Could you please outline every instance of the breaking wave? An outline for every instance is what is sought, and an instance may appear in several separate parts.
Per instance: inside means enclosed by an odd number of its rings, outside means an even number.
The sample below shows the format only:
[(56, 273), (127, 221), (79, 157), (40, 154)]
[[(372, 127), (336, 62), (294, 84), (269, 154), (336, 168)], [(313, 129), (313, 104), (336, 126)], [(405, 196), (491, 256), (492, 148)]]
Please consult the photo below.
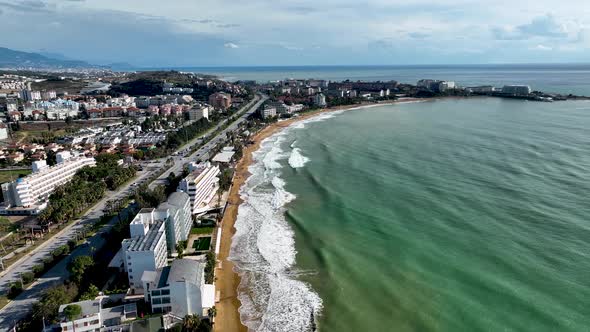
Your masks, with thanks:
[(294, 234), (284, 215), (286, 205), (297, 197), (285, 189), (285, 182), (281, 177), (282, 160), (288, 159), (292, 167), (302, 165), (307, 161), (296, 147), (289, 153), (281, 148), (291, 127), (264, 140), (259, 150), (253, 154), (253, 163), (249, 168), (250, 176), (240, 190), (242, 200), (235, 225), (236, 232), (232, 240), (230, 258), (235, 264), (236, 270), (242, 278), (237, 295), (241, 303), (240, 312), (241, 320), (249, 329), (259, 331), (311, 331), (315, 329), (315, 319), (321, 312), (322, 302), (318, 295), (305, 283), (294, 278), (299, 273), (294, 267), (296, 255)]

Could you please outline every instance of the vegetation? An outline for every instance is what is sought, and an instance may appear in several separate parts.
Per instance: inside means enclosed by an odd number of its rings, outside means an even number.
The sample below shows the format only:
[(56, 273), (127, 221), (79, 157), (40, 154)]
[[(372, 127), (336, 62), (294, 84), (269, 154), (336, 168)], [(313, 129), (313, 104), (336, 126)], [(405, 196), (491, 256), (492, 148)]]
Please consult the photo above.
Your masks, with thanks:
[(211, 251), (206, 254), (206, 265), (204, 270), (205, 276), (205, 283), (210, 284), (214, 283), (214, 273), (216, 260), (215, 253)]
[[(42, 294), (40, 301), (34, 304), (31, 323), (38, 326), (42, 324), (42, 320), (44, 319), (49, 322), (55, 322), (57, 318), (59, 306), (65, 303), (73, 302), (78, 292), (76, 285), (68, 284), (70, 285), (61, 285), (49, 288)], [(33, 331), (33, 328), (29, 329)]]
[(176, 245), (176, 249), (178, 256), (178, 258), (182, 258), (183, 256), (184, 250), (186, 249), (187, 245), (187, 241), (179, 241)]
[(198, 315), (188, 315), (184, 317), (181, 327), (183, 332), (208, 332), (212, 330), (211, 325), (208, 320), (201, 320)]
[(94, 266), (95, 263), (93, 258), (89, 256), (79, 256), (74, 259), (68, 266), (68, 270), (71, 274), (70, 276), (71, 280), (75, 282), (79, 287), (85, 275), (85, 273)]
[(71, 321), (75, 319), (80, 316), (82, 312), (82, 308), (79, 305), (75, 304), (70, 304), (63, 309), (63, 314)]
[(149, 189), (147, 185), (142, 185), (136, 192), (134, 198), (138, 204), (140, 208), (156, 208), (158, 205), (166, 200), (166, 188), (163, 186), (156, 186), (153, 190)]
[(234, 172), (232, 168), (227, 168), (222, 171), (220, 176), (219, 178), (220, 192), (227, 191), (231, 186)]
[(2, 170), (4, 171), (0, 171), (0, 183), (3, 183), (10, 182), (17, 179), (18, 178), (23, 177), (31, 173), (33, 171), (29, 170)]
[(40, 214), (39, 219), (42, 225), (46, 226), (56, 223), (60, 224), (68, 222), (77, 218), (86, 210), (102, 198), (107, 188), (113, 190), (136, 175), (134, 167), (126, 168), (122, 167), (117, 164), (118, 157), (113, 155), (104, 155), (97, 157), (97, 167), (85, 167), (78, 171), (72, 180), (68, 183), (59, 187), (53, 192), (49, 198), (50, 201), (47, 208)]
[(191, 230), (191, 234), (200, 235), (206, 234), (210, 234), (213, 232), (214, 228), (215, 227), (193, 227)]

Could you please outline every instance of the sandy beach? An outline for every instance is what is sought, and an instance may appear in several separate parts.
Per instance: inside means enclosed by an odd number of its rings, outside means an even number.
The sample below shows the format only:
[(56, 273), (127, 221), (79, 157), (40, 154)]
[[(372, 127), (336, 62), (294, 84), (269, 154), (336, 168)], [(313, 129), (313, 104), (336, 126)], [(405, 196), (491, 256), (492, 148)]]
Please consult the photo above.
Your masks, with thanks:
[(219, 293), (219, 301), (216, 305), (217, 313), (215, 320), (215, 331), (222, 332), (247, 331), (247, 327), (241, 323), (239, 313), (240, 302), (237, 297), (240, 278), (238, 274), (234, 271), (232, 262), (228, 259), (232, 238), (235, 233), (234, 224), (237, 218), (238, 208), (241, 202), (240, 193), (240, 188), (249, 176), (248, 168), (252, 161), (252, 153), (256, 151), (264, 139), (285, 128), (297, 122), (330, 112), (354, 109), (361, 107), (376, 106), (397, 103), (425, 101), (430, 99), (406, 99), (397, 101), (340, 106), (306, 113), (297, 117), (271, 124), (256, 133), (252, 139), (254, 143), (248, 146), (244, 150), (242, 159), (238, 163), (236, 167), (234, 181), (228, 197), (228, 205), (221, 223), (222, 231), (220, 250), (217, 258), (218, 262), (216, 269), (216, 289)]

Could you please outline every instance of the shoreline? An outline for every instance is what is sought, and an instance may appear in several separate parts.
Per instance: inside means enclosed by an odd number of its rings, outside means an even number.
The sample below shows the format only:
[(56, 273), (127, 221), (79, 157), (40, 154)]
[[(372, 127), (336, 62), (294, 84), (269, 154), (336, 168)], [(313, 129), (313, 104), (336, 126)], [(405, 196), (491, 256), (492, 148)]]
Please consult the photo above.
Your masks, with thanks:
[(220, 226), (222, 230), (220, 249), (215, 270), (215, 276), (216, 292), (219, 292), (219, 301), (215, 305), (217, 312), (214, 326), (216, 331), (226, 332), (234, 331), (247, 332), (248, 328), (241, 323), (239, 310), (241, 304), (238, 298), (238, 290), (241, 280), (238, 273), (234, 271), (234, 264), (228, 259), (231, 247), (232, 239), (236, 231), (234, 226), (237, 219), (239, 205), (241, 204), (240, 189), (250, 175), (248, 168), (253, 161), (252, 154), (258, 150), (262, 141), (276, 133), (298, 122), (324, 114), (333, 112), (375, 107), (383, 105), (432, 101), (440, 98), (409, 98), (402, 100), (395, 100), (379, 103), (371, 103), (337, 106), (304, 113), (297, 117), (270, 124), (259, 131), (251, 139), (254, 143), (244, 148), (242, 159), (236, 165), (233, 182), (228, 198), (228, 204)]

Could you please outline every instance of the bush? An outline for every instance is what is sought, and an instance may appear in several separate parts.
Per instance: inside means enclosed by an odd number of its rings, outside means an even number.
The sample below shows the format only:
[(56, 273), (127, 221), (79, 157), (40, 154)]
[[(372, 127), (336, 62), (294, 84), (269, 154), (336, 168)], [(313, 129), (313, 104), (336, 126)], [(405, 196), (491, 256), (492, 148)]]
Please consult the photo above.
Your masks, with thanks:
[(71, 321), (79, 317), (82, 312), (82, 308), (79, 305), (75, 304), (71, 304), (67, 306), (66, 306), (63, 310), (64, 315)]
[(77, 247), (78, 244), (76, 240), (72, 239), (67, 242), (69, 243), (67, 243), (70, 249), (71, 250), (72, 250)]
[(44, 264), (39, 264), (34, 266), (33, 266), (32, 270), (35, 275), (38, 276), (39, 276), (44, 272), (45, 266)]
[(23, 290), (23, 286), (21, 282), (19, 281), (18, 281), (10, 284), (9, 290), (8, 293), (8, 298), (12, 299), (19, 295)]
[(35, 276), (34, 273), (30, 272), (26, 272), (22, 274), (21, 277), (24, 284), (28, 284), (32, 282), (33, 282)]
[(44, 259), (42, 260), (44, 265), (46, 266), (50, 266), (54, 261), (54, 260), (53, 256), (49, 256), (51, 257), (42, 258)]

